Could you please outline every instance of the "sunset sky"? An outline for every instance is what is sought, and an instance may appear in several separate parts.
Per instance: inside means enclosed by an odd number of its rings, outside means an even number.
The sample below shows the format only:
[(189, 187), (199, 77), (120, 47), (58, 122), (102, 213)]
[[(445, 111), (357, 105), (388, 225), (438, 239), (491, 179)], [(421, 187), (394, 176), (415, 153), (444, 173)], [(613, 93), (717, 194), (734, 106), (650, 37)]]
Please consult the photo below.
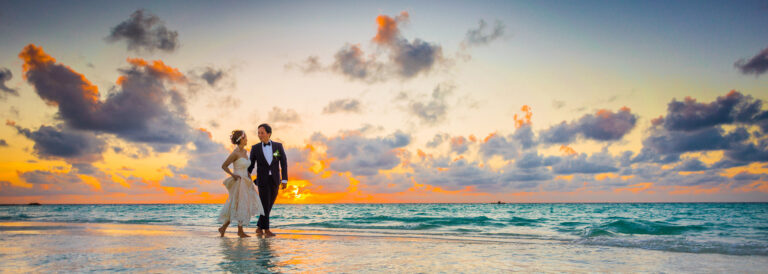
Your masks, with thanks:
[(220, 165), (233, 148), (228, 137), (233, 129), (245, 129), (253, 144), (260, 122), (273, 125), (273, 140), (284, 142), (288, 159), (289, 189), (281, 192), (277, 203), (457, 202), (609, 202), (768, 201), (768, 11), (766, 1), (389, 1), (385, 3), (354, 1), (12, 1), (0, 1), (0, 113), (6, 120), (0, 131), (0, 203), (221, 203), (227, 198)]

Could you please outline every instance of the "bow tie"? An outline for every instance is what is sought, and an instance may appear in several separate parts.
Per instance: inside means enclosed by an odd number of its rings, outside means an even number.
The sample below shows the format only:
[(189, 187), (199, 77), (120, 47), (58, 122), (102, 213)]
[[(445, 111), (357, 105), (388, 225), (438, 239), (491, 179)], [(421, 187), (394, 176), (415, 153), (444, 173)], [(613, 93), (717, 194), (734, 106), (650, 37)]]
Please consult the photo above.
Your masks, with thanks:
[(270, 146), (271, 144), (271, 142), (267, 143), (262, 143), (263, 145), (263, 147)]

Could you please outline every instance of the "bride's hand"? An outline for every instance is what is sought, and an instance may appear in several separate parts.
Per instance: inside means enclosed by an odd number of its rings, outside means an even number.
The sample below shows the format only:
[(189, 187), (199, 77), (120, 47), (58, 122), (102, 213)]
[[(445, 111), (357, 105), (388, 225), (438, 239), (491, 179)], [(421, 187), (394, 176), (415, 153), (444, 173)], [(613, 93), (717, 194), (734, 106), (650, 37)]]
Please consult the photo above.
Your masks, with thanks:
[(241, 178), (239, 175), (234, 175), (233, 173), (232, 177), (233, 179), (238, 180)]

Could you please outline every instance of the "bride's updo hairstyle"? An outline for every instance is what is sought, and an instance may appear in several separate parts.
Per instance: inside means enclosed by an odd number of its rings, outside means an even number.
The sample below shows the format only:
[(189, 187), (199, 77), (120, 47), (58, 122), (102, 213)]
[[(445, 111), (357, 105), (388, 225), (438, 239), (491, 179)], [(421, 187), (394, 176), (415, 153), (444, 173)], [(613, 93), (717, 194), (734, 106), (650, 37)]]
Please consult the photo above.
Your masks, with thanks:
[(230, 141), (231, 139), (232, 144), (239, 145), (241, 141), (242, 137), (246, 133), (242, 130), (233, 130), (230, 136)]

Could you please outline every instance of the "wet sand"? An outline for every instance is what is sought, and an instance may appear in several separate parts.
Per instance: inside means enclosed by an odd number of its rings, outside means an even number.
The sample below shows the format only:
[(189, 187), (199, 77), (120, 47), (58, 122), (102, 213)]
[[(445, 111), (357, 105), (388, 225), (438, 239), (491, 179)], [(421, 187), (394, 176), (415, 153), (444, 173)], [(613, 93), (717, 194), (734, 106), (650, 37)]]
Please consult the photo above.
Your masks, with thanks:
[(279, 235), (272, 238), (258, 238), (250, 227), (246, 231), (254, 237), (241, 239), (236, 236), (236, 228), (229, 229), (225, 238), (220, 238), (215, 227), (189, 227), (181, 228), (159, 225), (27, 222), (1, 222), (0, 227), (0, 264), (3, 272), (110, 272), (117, 271), (140, 272), (410, 272), (461, 272), (470, 273), (523, 271), (568, 272), (761, 272), (768, 268), (768, 257), (686, 253), (571, 244), (531, 240), (470, 239), (458, 237), (421, 237), (321, 231), (275, 230)]

